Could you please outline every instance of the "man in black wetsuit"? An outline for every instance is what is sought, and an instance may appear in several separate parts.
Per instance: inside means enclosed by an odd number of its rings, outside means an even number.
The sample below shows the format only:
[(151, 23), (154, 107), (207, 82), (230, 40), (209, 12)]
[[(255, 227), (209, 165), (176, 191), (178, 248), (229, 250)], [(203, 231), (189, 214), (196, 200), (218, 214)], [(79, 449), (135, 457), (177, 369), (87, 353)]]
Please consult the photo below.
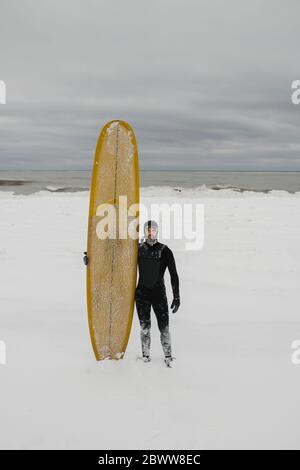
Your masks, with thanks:
[(179, 280), (176, 268), (175, 260), (172, 252), (169, 247), (157, 241), (158, 226), (156, 222), (151, 220), (145, 223), (144, 228), (145, 240), (139, 244), (138, 260), (139, 272), (139, 279), (135, 294), (136, 306), (141, 328), (141, 337), (143, 360), (146, 362), (150, 361), (150, 333), (151, 323), (150, 312), (152, 307), (157, 319), (161, 342), (165, 358), (165, 364), (169, 367), (172, 360), (171, 342), (169, 328), (169, 314), (164, 277), (165, 270), (168, 268), (171, 278), (171, 282), (174, 298), (171, 307), (174, 314), (180, 306), (179, 285)]

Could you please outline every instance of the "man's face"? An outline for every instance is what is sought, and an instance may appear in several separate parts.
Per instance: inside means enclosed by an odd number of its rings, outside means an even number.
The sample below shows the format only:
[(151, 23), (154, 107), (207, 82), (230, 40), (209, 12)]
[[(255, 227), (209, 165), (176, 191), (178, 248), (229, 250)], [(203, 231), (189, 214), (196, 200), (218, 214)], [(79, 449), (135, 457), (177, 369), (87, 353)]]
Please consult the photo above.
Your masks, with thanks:
[(150, 239), (155, 239), (156, 237), (156, 233), (157, 233), (155, 229), (151, 227), (148, 227), (146, 231), (147, 238)]

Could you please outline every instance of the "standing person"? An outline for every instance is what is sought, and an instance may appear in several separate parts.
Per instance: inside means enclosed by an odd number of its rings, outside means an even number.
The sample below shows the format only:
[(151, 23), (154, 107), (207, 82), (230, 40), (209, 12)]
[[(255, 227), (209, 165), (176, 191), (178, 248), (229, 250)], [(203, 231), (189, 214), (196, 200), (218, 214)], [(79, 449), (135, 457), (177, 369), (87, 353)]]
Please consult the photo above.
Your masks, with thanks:
[(177, 311), (180, 305), (179, 282), (174, 256), (169, 247), (157, 241), (158, 227), (157, 222), (149, 220), (144, 225), (144, 231), (145, 239), (139, 245), (138, 257), (139, 277), (138, 283), (135, 294), (136, 306), (141, 329), (141, 338), (143, 359), (146, 363), (150, 361), (150, 338), (151, 318), (150, 314), (152, 306), (157, 319), (161, 342), (165, 358), (165, 362), (168, 367), (171, 367), (172, 356), (170, 332), (169, 331), (169, 314), (164, 277), (165, 270), (168, 268), (171, 278), (171, 282), (173, 293), (173, 300), (171, 307), (173, 314)]

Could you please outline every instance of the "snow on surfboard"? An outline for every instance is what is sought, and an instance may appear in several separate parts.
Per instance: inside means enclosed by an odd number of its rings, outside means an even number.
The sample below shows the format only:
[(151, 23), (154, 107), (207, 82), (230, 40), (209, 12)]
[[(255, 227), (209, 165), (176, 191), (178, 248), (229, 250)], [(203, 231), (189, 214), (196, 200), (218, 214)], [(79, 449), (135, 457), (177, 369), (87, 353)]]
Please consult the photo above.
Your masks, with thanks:
[[(126, 122), (115, 120), (106, 124), (100, 134), (95, 153), (90, 196), (87, 254), (89, 261), (87, 267), (87, 297), (89, 328), (93, 349), (97, 360), (122, 358), (126, 349), (131, 328), (134, 305), (134, 295), (136, 283), (138, 243), (138, 232), (134, 238), (134, 230), (138, 225), (139, 183), (138, 156), (136, 139), (133, 130)], [(131, 232), (130, 236), (124, 230), (124, 213)], [(132, 214), (126, 212), (131, 206), (133, 210)], [(123, 226), (119, 223), (122, 214)]]

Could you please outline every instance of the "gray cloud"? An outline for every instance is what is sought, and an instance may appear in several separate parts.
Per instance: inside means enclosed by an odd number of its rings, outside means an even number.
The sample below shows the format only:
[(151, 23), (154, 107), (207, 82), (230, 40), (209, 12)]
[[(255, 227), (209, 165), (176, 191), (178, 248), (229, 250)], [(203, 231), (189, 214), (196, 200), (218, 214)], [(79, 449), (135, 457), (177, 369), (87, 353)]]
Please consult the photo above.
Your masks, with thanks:
[(0, 105), (0, 168), (24, 169), (87, 169), (91, 167), (93, 153), (99, 131), (106, 121), (115, 118), (125, 119), (133, 125), (138, 139), (141, 168), (288, 170), (300, 170), (300, 107), (291, 104), (291, 82), (300, 77), (297, 61), (299, 2), (291, 0), (287, 3), (276, 0), (255, 0), (250, 2), (211, 0), (168, 0), (147, 2), (143, 0), (115, 1), (110, 3), (100, 0), (74, 1), (0, 0), (0, 78), (7, 84), (7, 105)]

